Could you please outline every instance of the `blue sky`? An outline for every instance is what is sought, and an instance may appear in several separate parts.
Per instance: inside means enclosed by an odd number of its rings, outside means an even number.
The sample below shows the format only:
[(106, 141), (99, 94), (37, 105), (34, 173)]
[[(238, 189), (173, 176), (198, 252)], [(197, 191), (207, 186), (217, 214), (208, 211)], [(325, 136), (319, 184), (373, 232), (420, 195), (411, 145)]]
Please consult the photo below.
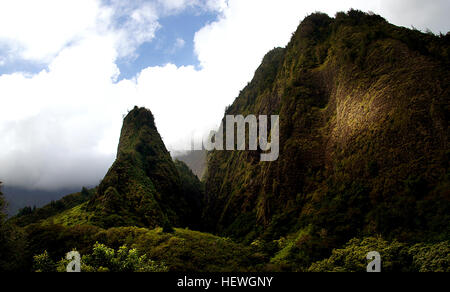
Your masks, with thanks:
[[(4, 65), (0, 67), (0, 75), (7, 74), (11, 74), (17, 72), (25, 72), (33, 74), (33, 73), (37, 73), (46, 68), (47, 68), (47, 65), (42, 63), (25, 61), (20, 60), (16, 60), (12, 62), (8, 62)], [(0, 54), (4, 54), (4, 51), (0, 51)]]
[(162, 66), (168, 63), (174, 64), (177, 66), (186, 66), (191, 65), (196, 67), (200, 66), (197, 56), (194, 51), (194, 34), (207, 24), (213, 22), (219, 16), (215, 13), (206, 11), (198, 12), (191, 10), (185, 12), (160, 19), (161, 28), (156, 31), (156, 35), (153, 41), (142, 44), (136, 51), (137, 58), (124, 58), (117, 63), (121, 72), (119, 79), (126, 78), (128, 79), (133, 77), (142, 70), (148, 67), (158, 66)]
[[(163, 66), (168, 63), (178, 66), (187, 66), (191, 65), (197, 67), (200, 65), (194, 50), (194, 37), (196, 32), (206, 25), (216, 20), (218, 16), (218, 11), (198, 10), (190, 8), (185, 11), (172, 15), (165, 16), (157, 21), (160, 26), (156, 31), (153, 39), (143, 43), (138, 47), (132, 55), (119, 58), (116, 63), (119, 68), (120, 72), (119, 80), (124, 79), (130, 79), (137, 75), (140, 71), (148, 67), (159, 66)], [(35, 74), (45, 69), (48, 69), (48, 64), (37, 60), (14, 59), (5, 63), (0, 66), (0, 75), (5, 74), (11, 74), (17, 72), (25, 72), (31, 74)], [(0, 46), (0, 56), (5, 56), (9, 54), (9, 48)]]

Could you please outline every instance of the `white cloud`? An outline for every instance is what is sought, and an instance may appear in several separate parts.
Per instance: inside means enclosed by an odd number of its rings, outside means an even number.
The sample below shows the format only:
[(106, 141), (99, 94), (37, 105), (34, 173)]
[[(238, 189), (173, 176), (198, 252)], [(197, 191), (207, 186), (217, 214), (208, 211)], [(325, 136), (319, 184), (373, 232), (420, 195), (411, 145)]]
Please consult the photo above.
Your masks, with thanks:
[[(408, 26), (429, 27), (437, 31), (449, 27), (449, 23), (443, 12), (437, 11), (433, 4), (426, 5), (413, 0), (415, 7), (383, 1), (339, 1), (239, 0), (216, 0), (198, 1), (180, 0), (149, 2), (141, 1), (129, 2), (114, 0), (105, 4), (90, 0), (68, 0), (61, 4), (62, 0), (20, 1), (1, 1), (0, 8), (0, 44), (7, 45), (12, 52), (7, 56), (48, 63), (48, 69), (33, 75), (19, 73), (0, 75), (0, 82), (0, 179), (11, 185), (45, 189), (96, 184), (114, 160), (123, 115), (135, 105), (149, 107), (154, 114), (158, 128), (165, 142), (172, 149), (190, 146), (190, 136), (201, 135), (219, 123), (225, 107), (231, 103), (251, 77), (267, 51), (277, 46), (285, 46), (299, 23), (307, 14), (319, 10), (330, 14), (353, 7), (382, 13), (397, 24)], [(195, 37), (195, 49), (201, 65), (199, 70), (191, 66), (178, 67), (172, 64), (144, 69), (134, 79), (115, 82), (119, 72), (116, 64), (119, 57), (133, 57), (135, 49), (144, 42), (152, 40), (159, 25), (158, 20), (164, 15), (192, 8), (220, 11), (219, 19), (200, 30)], [(420, 11), (430, 13), (419, 19)], [(448, 3), (441, 0), (442, 8)]]
[(103, 149), (101, 143), (110, 127), (120, 127), (120, 112), (125, 112), (124, 100), (115, 95), (115, 88), (124, 85), (112, 83), (118, 71), (114, 63), (117, 54), (108, 37), (98, 37), (85, 40), (78, 45), (63, 50), (50, 65), (48, 70), (33, 76), (27, 76), (22, 74), (0, 75), (0, 89), (3, 97), (6, 93), (8, 98), (2, 98), (0, 110), (1, 122), (0, 132), (2, 136), (0, 162), (1, 168), (0, 175), (6, 183), (42, 188), (70, 186), (92, 183), (98, 180), (99, 173), (106, 171), (113, 158), (112, 148)]
[(158, 2), (163, 8), (164, 6), (165, 11), (174, 11), (183, 9), (187, 6), (189, 6), (191, 7), (196, 5), (200, 2), (196, 0), (158, 0)]
[(175, 44), (175, 48), (180, 49), (184, 47), (186, 43), (184, 39), (180, 38), (177, 38)]
[(109, 15), (106, 30), (109, 34), (112, 32), (116, 39), (116, 46), (118, 50), (119, 57), (134, 56), (134, 50), (143, 43), (151, 41), (155, 36), (156, 31), (160, 28), (160, 24), (158, 23), (159, 17), (158, 7), (152, 2), (139, 1), (131, 2), (127, 1), (113, 0), (107, 7), (103, 6), (104, 15)]
[(75, 41), (85, 33), (95, 27), (99, 15), (99, 6), (97, 1), (87, 0), (42, 0), (38, 1), (28, 0), (2, 0), (0, 3), (0, 42), (8, 44), (13, 52), (20, 54), (20, 57), (27, 60), (40, 61), (48, 61), (53, 57), (66, 45), (70, 42)]
[(450, 1), (446, 0), (425, 1), (419, 0), (399, 0), (395, 1), (387, 0), (380, 0), (380, 9), (383, 16), (393, 23), (410, 28), (413, 26), (423, 31), (429, 29), (435, 33), (447, 33), (450, 29), (450, 23), (448, 15), (450, 10)]
[(174, 43), (172, 47), (167, 50), (168, 53), (172, 55), (176, 54), (177, 52), (185, 47), (186, 43), (186, 41), (182, 38), (177, 38)]
[(107, 4), (99, 0), (1, 0), (0, 5), (0, 47), (7, 47), (10, 59), (14, 58), (48, 64), (65, 48), (78, 42), (83, 42), (85, 38), (97, 35), (112, 34), (115, 38), (114, 46), (117, 50), (120, 57), (132, 54), (137, 47), (143, 43), (153, 39), (156, 31), (159, 27), (157, 9), (152, 2), (138, 1), (131, 5), (124, 1), (115, 0)]
[(219, 11), (226, 6), (226, 0), (157, 0), (157, 3), (163, 8), (163, 12), (168, 14), (191, 8), (213, 11)]

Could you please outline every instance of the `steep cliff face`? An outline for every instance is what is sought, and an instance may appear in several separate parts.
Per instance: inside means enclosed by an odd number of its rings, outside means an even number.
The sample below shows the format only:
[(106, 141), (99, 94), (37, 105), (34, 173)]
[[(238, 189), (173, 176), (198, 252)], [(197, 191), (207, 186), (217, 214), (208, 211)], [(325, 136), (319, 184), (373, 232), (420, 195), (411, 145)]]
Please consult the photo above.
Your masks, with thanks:
[(180, 177), (190, 176), (193, 181), (197, 178), (191, 173), (185, 174), (183, 169), (176, 167), (157, 130), (152, 113), (146, 109), (137, 107), (127, 115), (124, 121), (118, 148), (117, 158), (98, 188), (97, 194), (89, 204), (89, 209), (95, 213), (94, 221), (105, 227), (128, 226), (139, 226), (152, 227), (159, 226), (168, 227), (173, 225), (178, 226), (190, 226), (198, 224), (199, 202), (202, 196), (201, 190), (192, 188), (188, 190), (183, 189), (184, 182)]
[(226, 114), (231, 115), (259, 114), (264, 115), (280, 114), (280, 158), (274, 162), (259, 162), (259, 152), (216, 151), (209, 154), (206, 182), (207, 206), (204, 215), (206, 222), (211, 222), (209, 229), (243, 240), (251, 240), (257, 237), (276, 239), (302, 229), (307, 231), (298, 244), (312, 242), (324, 248), (336, 246), (355, 236), (370, 234), (380, 234), (405, 240), (449, 238), (450, 207), (448, 127), (450, 86), (449, 53), (450, 36), (435, 36), (391, 25), (378, 16), (351, 10), (348, 14), (340, 13), (334, 19), (322, 14), (311, 15), (303, 21), (286, 48), (275, 49), (265, 57), (252, 82), (244, 89)]

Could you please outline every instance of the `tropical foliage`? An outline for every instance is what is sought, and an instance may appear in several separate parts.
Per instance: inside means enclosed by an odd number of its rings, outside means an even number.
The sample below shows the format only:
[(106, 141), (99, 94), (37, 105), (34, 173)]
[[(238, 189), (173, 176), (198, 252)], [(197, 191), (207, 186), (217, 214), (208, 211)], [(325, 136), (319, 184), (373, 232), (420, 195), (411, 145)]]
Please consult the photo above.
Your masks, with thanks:
[(450, 214), (448, 128), (450, 85), (450, 35), (434, 35), (394, 26), (379, 16), (352, 10), (347, 13), (339, 13), (333, 18), (321, 13), (310, 14), (300, 25), (286, 48), (276, 48), (267, 54), (252, 80), (226, 110), (229, 115), (280, 115), (280, 157), (276, 162), (260, 163), (260, 151), (215, 151), (208, 153), (204, 182), (200, 181), (183, 162), (173, 161), (157, 130), (152, 112), (136, 106), (124, 119), (116, 160), (98, 187), (68, 196), (39, 209), (26, 208), (8, 222), (4, 213), (5, 202), (0, 192), (0, 271), (64, 271), (66, 253), (74, 249), (82, 255), (82, 270), (95, 272), (152, 271), (203, 272), (305, 271), (364, 272), (367, 264), (366, 253), (375, 250), (382, 255), (382, 271), (449, 271)]

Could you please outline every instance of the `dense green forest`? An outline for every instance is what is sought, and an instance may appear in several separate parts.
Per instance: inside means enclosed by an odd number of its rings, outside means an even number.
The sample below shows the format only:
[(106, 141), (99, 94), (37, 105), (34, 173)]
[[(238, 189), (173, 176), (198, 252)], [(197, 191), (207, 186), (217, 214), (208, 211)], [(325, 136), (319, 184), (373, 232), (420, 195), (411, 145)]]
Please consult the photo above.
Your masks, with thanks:
[(124, 119), (116, 160), (97, 188), (80, 191), (39, 209), (26, 208), (13, 218), (6, 220), (4, 198), (0, 192), (0, 271), (65, 271), (65, 254), (75, 249), (82, 254), (82, 271), (201, 272), (264, 272), (271, 271), (320, 272), (366, 272), (367, 252), (376, 250), (381, 254), (383, 272), (450, 272), (450, 204), (448, 128), (450, 87), (450, 35), (435, 35), (392, 25), (379, 16), (352, 10), (347, 13), (339, 13), (333, 18), (321, 13), (312, 14), (302, 21), (286, 48), (276, 48), (266, 55), (252, 80), (226, 111), (225, 115), (280, 115), (280, 158), (273, 162), (259, 162), (260, 151), (211, 151), (206, 156), (207, 166), (201, 181), (184, 162), (172, 159), (159, 134), (151, 110), (135, 107)]
[(227, 110), (226, 114), (280, 114), (280, 160), (260, 165), (258, 151), (238, 152), (216, 151), (209, 154), (206, 182), (207, 196), (205, 215), (208, 229), (246, 243), (259, 239), (266, 241), (285, 239), (287, 245), (272, 259), (288, 270), (301, 270), (314, 262), (329, 256), (335, 248), (343, 246), (354, 238), (379, 236), (390, 242), (397, 240), (412, 245), (420, 242), (448, 244), (450, 233), (450, 215), (448, 126), (450, 89), (449, 52), (450, 34), (437, 36), (391, 25), (381, 17), (351, 10), (347, 13), (338, 13), (335, 18), (319, 13), (307, 17), (301, 24), (287, 47), (275, 49), (266, 56), (251, 82)]

